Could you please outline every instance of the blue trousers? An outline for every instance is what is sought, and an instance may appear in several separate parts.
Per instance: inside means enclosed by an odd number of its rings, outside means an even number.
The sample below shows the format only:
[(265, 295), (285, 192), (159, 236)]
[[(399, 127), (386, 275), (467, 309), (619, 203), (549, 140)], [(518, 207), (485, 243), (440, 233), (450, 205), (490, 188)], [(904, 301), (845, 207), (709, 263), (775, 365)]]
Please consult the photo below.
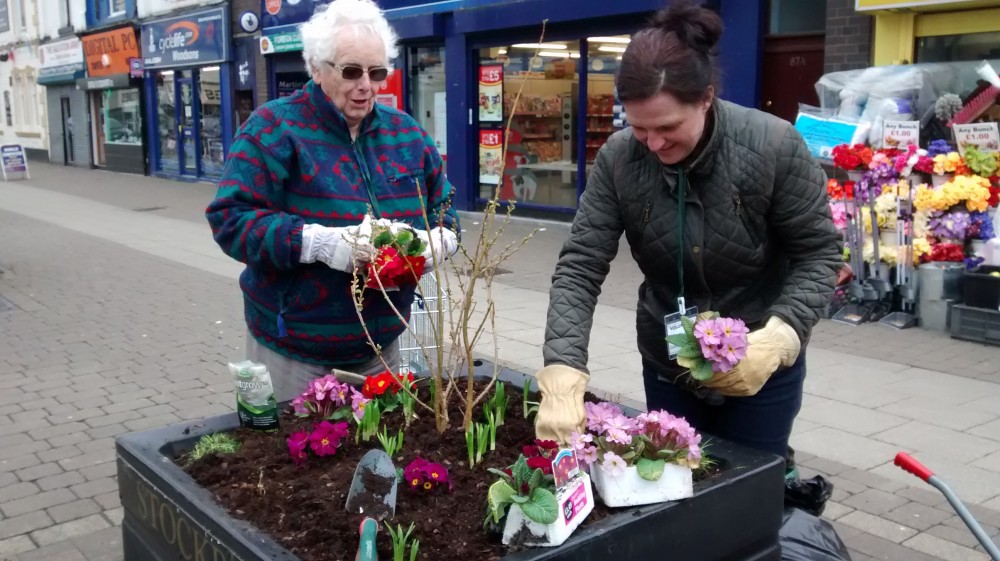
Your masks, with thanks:
[(674, 415), (685, 417), (696, 430), (760, 450), (772, 453), (785, 458), (793, 422), (801, 406), (804, 380), (806, 375), (805, 354), (804, 348), (795, 363), (791, 367), (780, 369), (770, 378), (756, 395), (747, 397), (725, 397), (721, 400), (703, 399), (682, 384), (676, 384), (662, 379), (657, 371), (644, 361), (643, 372), (647, 409), (652, 410), (663, 409)]

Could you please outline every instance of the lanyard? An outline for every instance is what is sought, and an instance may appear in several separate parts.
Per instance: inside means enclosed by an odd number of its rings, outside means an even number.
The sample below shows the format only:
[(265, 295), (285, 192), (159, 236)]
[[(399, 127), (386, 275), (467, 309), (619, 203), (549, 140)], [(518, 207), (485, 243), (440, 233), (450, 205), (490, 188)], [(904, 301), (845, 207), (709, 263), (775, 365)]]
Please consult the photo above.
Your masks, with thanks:
[(685, 294), (684, 264), (685, 250), (684, 234), (685, 226), (686, 194), (687, 182), (686, 175), (683, 167), (679, 167), (677, 179), (678, 201), (678, 229), (679, 249), (677, 262), (678, 272), (679, 291), (677, 300), (679, 313), (684, 314), (686, 310), (684, 293)]

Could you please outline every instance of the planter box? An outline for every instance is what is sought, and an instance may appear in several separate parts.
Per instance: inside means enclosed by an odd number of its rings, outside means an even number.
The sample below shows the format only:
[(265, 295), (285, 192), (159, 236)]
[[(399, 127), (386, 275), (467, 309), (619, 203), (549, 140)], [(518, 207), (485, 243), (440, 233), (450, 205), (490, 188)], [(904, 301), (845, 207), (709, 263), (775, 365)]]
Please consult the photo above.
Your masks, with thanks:
[(991, 276), (1000, 272), (1000, 267), (981, 265), (972, 271), (965, 271), (963, 281), (964, 285), (963, 290), (964, 302), (966, 306), (996, 310), (1000, 309), (1000, 276)]
[[(550, 524), (542, 524), (533, 521), (523, 514), (519, 506), (513, 504), (508, 508), (502, 540), (505, 545), (518, 542), (535, 547), (555, 547), (563, 544), (583, 522), (593, 509), (595, 501), (590, 478), (586, 473), (581, 473), (582, 484), (578, 489), (578, 493), (556, 496), (562, 511), (558, 520)], [(574, 506), (582, 504), (578, 511)]]
[[(694, 497), (680, 501), (629, 509), (579, 528), (562, 546), (513, 552), (501, 558), (505, 561), (609, 561), (621, 559), (660, 559), (667, 551), (672, 559), (697, 559), (701, 561), (780, 560), (778, 534), (782, 521), (784, 489), (784, 462), (778, 457), (744, 448), (712, 436), (711, 454), (718, 460), (720, 474), (694, 484)], [(125, 561), (259, 561), (270, 560), (291, 561), (299, 559), (248, 523), (232, 518), (213, 499), (210, 493), (196, 484), (171, 458), (192, 448), (197, 439), (206, 434), (236, 429), (239, 425), (235, 412), (185, 424), (120, 436), (116, 443), (119, 491), (124, 511), (122, 526)], [(521, 388), (526, 375), (503, 368), (501, 379)]]

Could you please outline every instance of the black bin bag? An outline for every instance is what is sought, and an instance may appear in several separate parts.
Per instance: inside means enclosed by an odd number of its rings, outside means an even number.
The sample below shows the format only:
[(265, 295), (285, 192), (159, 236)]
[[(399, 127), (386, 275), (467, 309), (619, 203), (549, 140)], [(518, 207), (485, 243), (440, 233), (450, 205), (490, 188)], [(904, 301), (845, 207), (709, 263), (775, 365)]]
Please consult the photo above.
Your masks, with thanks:
[(782, 561), (851, 561), (848, 549), (829, 522), (798, 508), (786, 508), (784, 512), (783, 524), (779, 533)]

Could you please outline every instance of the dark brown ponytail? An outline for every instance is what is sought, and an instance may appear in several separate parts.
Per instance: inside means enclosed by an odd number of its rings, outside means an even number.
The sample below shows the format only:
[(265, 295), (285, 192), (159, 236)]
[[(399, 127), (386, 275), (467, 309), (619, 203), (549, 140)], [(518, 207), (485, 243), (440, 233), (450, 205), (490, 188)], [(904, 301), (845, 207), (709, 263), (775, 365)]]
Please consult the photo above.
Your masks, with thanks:
[(650, 25), (635, 34), (625, 52), (615, 82), (621, 101), (634, 101), (648, 99), (663, 91), (670, 93), (685, 103), (694, 103), (703, 99), (709, 86), (714, 86), (718, 90), (718, 70), (715, 60), (715, 47), (723, 31), (722, 20), (715, 12), (694, 4), (688, 0), (674, 0), (669, 7), (657, 13), (650, 21)]

